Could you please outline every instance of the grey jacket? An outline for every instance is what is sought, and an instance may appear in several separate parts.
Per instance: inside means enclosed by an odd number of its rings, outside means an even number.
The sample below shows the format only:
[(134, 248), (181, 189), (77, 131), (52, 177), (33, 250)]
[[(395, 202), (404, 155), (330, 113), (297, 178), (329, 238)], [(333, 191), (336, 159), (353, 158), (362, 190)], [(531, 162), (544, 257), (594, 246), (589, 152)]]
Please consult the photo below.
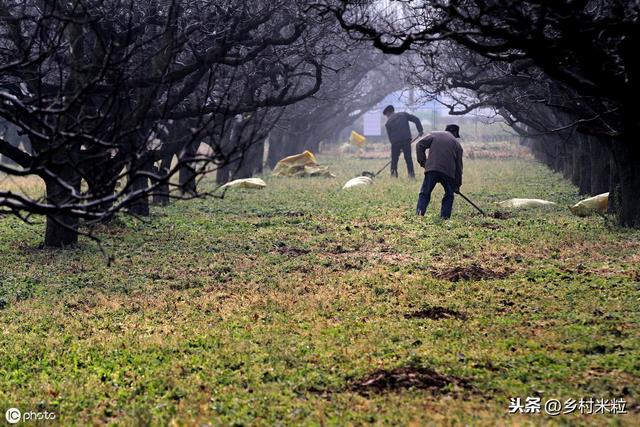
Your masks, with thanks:
[[(416, 146), (416, 154), (418, 163), (428, 171), (438, 171), (454, 179), (457, 187), (462, 186), (463, 160), (463, 150), (461, 145), (457, 139), (450, 133), (445, 131), (435, 131), (430, 133), (418, 142)], [(429, 155), (427, 159), (425, 152), (429, 148)]]
[(389, 116), (385, 125), (389, 139), (392, 144), (402, 143), (411, 141), (412, 137), (409, 124), (409, 121), (413, 122), (420, 134), (423, 132), (423, 127), (418, 117), (405, 112), (398, 112)]

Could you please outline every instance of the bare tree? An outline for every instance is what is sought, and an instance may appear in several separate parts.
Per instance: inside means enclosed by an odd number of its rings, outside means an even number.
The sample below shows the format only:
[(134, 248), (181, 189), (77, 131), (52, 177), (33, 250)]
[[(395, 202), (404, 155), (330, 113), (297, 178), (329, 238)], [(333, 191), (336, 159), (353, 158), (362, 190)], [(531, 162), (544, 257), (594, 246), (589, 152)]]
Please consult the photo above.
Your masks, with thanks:
[[(164, 3), (150, 1), (80, 0), (65, 2), (43, 2), (35, 0), (4, 0), (0, 2), (0, 117), (15, 126), (31, 145), (30, 153), (0, 138), (0, 152), (18, 166), (0, 166), (2, 173), (18, 176), (37, 175), (45, 181), (46, 197), (40, 200), (8, 192), (0, 192), (0, 209), (26, 218), (31, 214), (47, 215), (45, 246), (64, 246), (76, 243), (80, 218), (90, 223), (104, 220), (123, 208), (141, 216), (147, 214), (149, 194), (169, 195), (170, 177), (197, 160), (204, 160), (210, 167), (199, 167), (200, 173), (236, 161), (238, 156), (227, 156), (220, 147), (233, 129), (232, 122), (237, 115), (253, 115), (268, 119), (275, 109), (301, 101), (320, 90), (324, 60), (305, 35), (328, 19), (312, 15), (301, 16), (297, 2), (286, 0), (252, 3), (236, 0), (214, 2), (177, 0)], [(216, 153), (205, 159), (196, 158), (193, 148), (206, 138)], [(263, 134), (255, 133), (243, 144), (244, 149), (265, 138)], [(180, 158), (177, 166), (170, 167), (172, 156)], [(184, 193), (193, 195), (194, 187)]]
[(322, 89), (308, 99), (287, 108), (270, 139), (274, 144), (269, 145), (268, 166), (273, 167), (278, 160), (285, 156), (297, 153), (307, 149), (317, 152), (322, 141), (336, 142), (340, 131), (351, 124), (368, 110), (390, 94), (405, 87), (406, 83), (400, 76), (390, 58), (362, 46), (350, 46), (341, 50), (324, 65), (330, 70), (325, 73)]

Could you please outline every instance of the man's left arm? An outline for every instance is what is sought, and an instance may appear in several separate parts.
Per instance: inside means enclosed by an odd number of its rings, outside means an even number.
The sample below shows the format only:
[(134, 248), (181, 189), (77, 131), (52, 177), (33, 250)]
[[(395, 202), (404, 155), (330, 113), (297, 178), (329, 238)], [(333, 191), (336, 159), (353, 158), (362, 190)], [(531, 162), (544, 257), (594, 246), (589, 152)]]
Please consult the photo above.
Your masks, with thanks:
[(419, 118), (413, 115), (407, 113), (407, 119), (415, 124), (416, 127), (419, 135), (423, 135), (423, 127)]
[(463, 150), (460, 144), (458, 142), (458, 146), (456, 152), (456, 186), (458, 192), (462, 184), (463, 166)]
[(425, 137), (416, 144), (416, 157), (418, 162), (421, 167), (425, 167), (425, 164), (427, 159), (425, 151), (430, 148), (432, 143), (433, 138), (430, 134)]

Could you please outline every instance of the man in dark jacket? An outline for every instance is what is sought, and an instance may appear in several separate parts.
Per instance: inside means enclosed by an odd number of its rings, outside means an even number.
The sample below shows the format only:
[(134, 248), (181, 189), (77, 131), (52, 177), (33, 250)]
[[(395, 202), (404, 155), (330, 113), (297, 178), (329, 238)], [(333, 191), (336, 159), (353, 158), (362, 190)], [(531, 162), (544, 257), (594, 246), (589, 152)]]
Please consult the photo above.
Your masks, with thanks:
[(383, 115), (387, 116), (387, 121), (385, 125), (391, 145), (391, 176), (398, 177), (397, 168), (401, 150), (403, 152), (407, 167), (409, 177), (415, 178), (415, 174), (411, 152), (411, 144), (412, 138), (409, 124), (409, 120), (414, 123), (418, 131), (419, 135), (423, 135), (423, 128), (420, 121), (416, 116), (403, 112), (396, 113), (394, 107), (390, 105), (383, 110)]
[[(451, 215), (455, 192), (457, 192), (462, 184), (463, 160), (463, 150), (457, 138), (459, 138), (459, 126), (448, 124), (445, 131), (434, 131), (417, 143), (416, 152), (418, 163), (425, 168), (425, 177), (419, 195), (417, 207), (417, 214), (423, 216), (427, 209), (433, 189), (437, 183), (441, 184), (445, 191), (441, 208), (441, 217), (448, 220)], [(425, 151), (429, 148), (429, 155), (426, 159)]]

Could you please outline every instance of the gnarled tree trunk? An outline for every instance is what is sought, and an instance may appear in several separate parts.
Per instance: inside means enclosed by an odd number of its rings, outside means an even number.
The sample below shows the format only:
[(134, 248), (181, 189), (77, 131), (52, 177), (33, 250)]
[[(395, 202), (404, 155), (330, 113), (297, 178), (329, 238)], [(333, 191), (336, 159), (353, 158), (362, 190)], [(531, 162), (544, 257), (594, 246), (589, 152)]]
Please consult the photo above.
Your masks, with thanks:
[(179, 171), (179, 186), (180, 190), (183, 195), (197, 195), (196, 180), (196, 171), (194, 163), (188, 161), (195, 158), (197, 154), (197, 150), (199, 143), (193, 142), (189, 142), (179, 154), (178, 159), (181, 164)]
[(303, 151), (304, 141), (300, 142), (300, 136), (296, 133), (290, 132), (288, 131), (274, 130), (269, 138), (269, 145), (267, 157), (267, 163), (270, 168), (274, 168), (278, 161), (288, 156), (297, 154)]
[(144, 172), (153, 173), (154, 168), (152, 159), (145, 159), (140, 167), (132, 171), (129, 175), (130, 185), (128, 193), (134, 197), (127, 207), (127, 211), (131, 214), (141, 216), (148, 216), (150, 212), (149, 207), (149, 198), (147, 192), (149, 185), (149, 181), (148, 176), (140, 172)]
[[(75, 245), (78, 241), (78, 232), (79, 218), (60, 213), (47, 216), (44, 244), (45, 247), (50, 247), (61, 248)], [(72, 190), (66, 186), (61, 185), (60, 181), (70, 185), (75, 191), (79, 191), (81, 179), (79, 175), (72, 170), (63, 170), (58, 173), (59, 179), (48, 177), (43, 178), (45, 183), (47, 203), (56, 206), (62, 206), (69, 202), (73, 199)]]
[[(167, 179), (156, 187), (153, 193), (153, 203), (160, 206), (168, 206), (170, 203), (170, 196), (169, 198), (170, 187)], [(170, 170), (173, 157), (173, 155), (169, 155), (162, 158), (158, 167), (157, 166), (156, 173), (161, 177), (166, 177)]]
[(253, 175), (262, 171), (262, 163), (264, 155), (264, 140), (262, 140), (252, 144), (246, 149), (242, 155), (242, 158), (239, 165), (233, 173), (232, 179), (243, 179), (252, 177)]

